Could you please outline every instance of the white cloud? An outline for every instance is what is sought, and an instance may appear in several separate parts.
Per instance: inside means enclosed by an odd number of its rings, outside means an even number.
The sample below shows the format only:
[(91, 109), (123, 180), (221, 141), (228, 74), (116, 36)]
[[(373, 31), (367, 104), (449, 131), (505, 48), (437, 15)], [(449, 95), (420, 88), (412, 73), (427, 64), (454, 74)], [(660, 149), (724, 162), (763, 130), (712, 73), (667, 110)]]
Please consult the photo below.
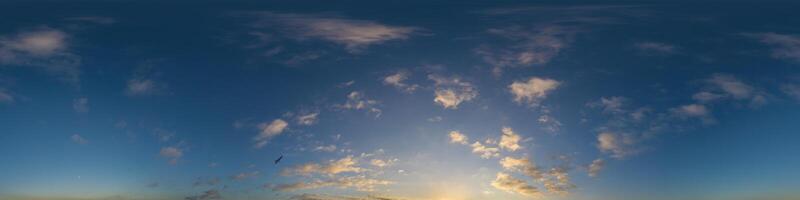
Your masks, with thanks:
[(73, 104), (72, 106), (74, 111), (80, 113), (85, 113), (89, 111), (88, 102), (88, 98), (83, 97), (81, 98), (77, 98), (73, 100)]
[(521, 148), (522, 147), (518, 144), (521, 138), (518, 134), (514, 133), (512, 129), (509, 127), (503, 127), (502, 129), (502, 133), (501, 138), (499, 144), (500, 147), (504, 149), (512, 152), (517, 150)]
[(449, 134), (450, 142), (452, 143), (456, 143), (466, 145), (468, 144), (468, 137), (458, 131), (451, 131)]
[(603, 169), (605, 165), (605, 161), (602, 159), (595, 159), (588, 167), (588, 173), (590, 177), (597, 177), (597, 176), (602, 169)]
[(259, 148), (263, 147), (271, 138), (280, 134), (288, 127), (288, 123), (281, 119), (276, 119), (268, 123), (265, 122), (258, 125), (258, 128), (262, 131), (255, 137), (252, 139), (257, 142), (254, 147)]
[(89, 141), (78, 134), (73, 134), (70, 138), (72, 141), (78, 144), (88, 144), (89, 142)]
[(406, 81), (410, 75), (410, 73), (405, 71), (400, 71), (396, 73), (385, 77), (384, 76), (383, 83), (383, 84), (392, 86), (404, 92), (408, 93), (412, 93), (420, 86), (416, 84), (414, 84), (410, 85), (406, 83), (403, 82)]
[(376, 167), (382, 168), (394, 165), (395, 161), (396, 163), (398, 159), (388, 159), (384, 160), (378, 159), (372, 159), (370, 162), (370, 164)]
[(70, 36), (61, 30), (44, 27), (29, 30), (21, 31), (15, 35), (9, 36), (0, 35), (0, 64), (5, 65), (13, 65), (37, 67), (52, 75), (58, 76), (63, 80), (72, 83), (78, 83), (80, 72), (78, 68), (80, 64), (81, 58), (71, 52), (69, 42)]
[(457, 77), (447, 78), (434, 75), (429, 75), (428, 77), (435, 82), (435, 95), (434, 102), (442, 106), (446, 109), (457, 109), (460, 104), (464, 102), (470, 101), (478, 96), (478, 91), (473, 87), (471, 83), (463, 81)]
[(168, 163), (172, 165), (176, 165), (178, 161), (184, 154), (183, 150), (177, 147), (164, 147), (160, 150), (159, 154), (163, 157), (168, 159)]
[(641, 50), (649, 53), (670, 54), (675, 53), (676, 49), (677, 49), (674, 45), (662, 43), (654, 42), (640, 42), (633, 45), (637, 48)]
[(774, 33), (748, 33), (743, 35), (754, 38), (758, 40), (762, 43), (768, 45), (772, 47), (771, 54), (773, 58), (781, 59), (785, 59), (796, 62), (800, 62), (800, 37), (793, 35), (782, 34)]
[(716, 86), (726, 93), (730, 95), (735, 99), (744, 99), (752, 97), (755, 93), (755, 89), (751, 86), (735, 78), (734, 76), (725, 74), (715, 74), (711, 77), (707, 81), (711, 84)]
[(319, 112), (314, 112), (303, 115), (301, 115), (297, 116), (297, 123), (300, 125), (312, 125), (316, 123), (317, 123), (318, 119)]
[(711, 115), (709, 111), (706, 106), (699, 104), (687, 104), (689, 105), (684, 105), (674, 108), (670, 109), (673, 115), (681, 119), (696, 118), (700, 119), (703, 123), (708, 124), (712, 124), (716, 121)]
[(599, 101), (588, 103), (587, 106), (592, 107), (597, 107), (602, 108), (603, 113), (614, 114), (619, 114), (627, 112), (623, 109), (623, 105), (624, 106), (626, 101), (628, 101), (627, 98), (618, 96), (613, 96), (611, 97), (601, 97)]
[(472, 151), (473, 153), (478, 155), (482, 158), (487, 159), (494, 157), (498, 157), (500, 156), (499, 151), (499, 149), (495, 147), (488, 147), (482, 144), (478, 141), (477, 141), (472, 144), (471, 143)]
[(357, 53), (362, 51), (369, 46), (395, 40), (403, 40), (408, 38), (419, 29), (414, 27), (398, 26), (391, 26), (372, 21), (364, 20), (348, 19), (340, 17), (293, 14), (284, 14), (268, 12), (261, 12), (256, 14), (261, 17), (259, 21), (252, 25), (257, 28), (268, 28), (279, 27), (282, 32), (288, 37), (301, 41), (311, 39), (323, 40), (345, 46), (346, 50), (352, 53)]
[(375, 117), (379, 117), (383, 111), (377, 107), (379, 102), (375, 100), (367, 98), (362, 92), (354, 91), (347, 95), (347, 100), (344, 104), (334, 105), (337, 107), (343, 109), (362, 110), (366, 110), (370, 113), (375, 114)]
[(525, 81), (515, 81), (507, 87), (513, 95), (516, 102), (521, 103), (526, 103), (532, 106), (538, 106), (542, 100), (544, 100), (547, 96), (550, 93), (558, 87), (561, 83), (555, 80), (551, 79), (541, 78), (536, 77), (532, 77)]
[(706, 103), (714, 101), (724, 97), (723, 95), (710, 92), (706, 91), (700, 91), (702, 92), (695, 93), (691, 98), (701, 103)]
[(331, 176), (341, 173), (350, 172), (360, 172), (365, 170), (357, 166), (358, 162), (353, 156), (348, 156), (338, 160), (331, 160), (325, 164), (309, 163), (285, 169), (282, 173), (284, 175), (296, 175), (309, 176), (313, 174), (319, 174)]
[(526, 182), (520, 179), (514, 177), (506, 173), (498, 172), (495, 179), (491, 183), (492, 186), (498, 189), (511, 193), (521, 194), (522, 195), (537, 198), (541, 197), (542, 193), (534, 186), (530, 185)]

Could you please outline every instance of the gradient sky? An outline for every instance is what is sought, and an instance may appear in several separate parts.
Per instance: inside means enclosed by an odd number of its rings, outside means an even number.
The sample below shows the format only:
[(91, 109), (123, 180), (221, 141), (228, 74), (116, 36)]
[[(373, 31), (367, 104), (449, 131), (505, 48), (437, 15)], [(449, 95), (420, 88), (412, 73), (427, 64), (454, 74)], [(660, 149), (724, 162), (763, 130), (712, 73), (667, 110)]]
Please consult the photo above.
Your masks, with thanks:
[(308, 200), (365, 199), (452, 200), (505, 199), (653, 200), (682, 199), (799, 199), (800, 178), (800, 60), (800, 4), (773, 2), (702, 3), (616, 2), (581, 2), (405, 3), (353, 2), (334, 4), (327, 1), (277, 2), (268, 1), (181, 3), (145, 2), (11, 2), (0, 4), (0, 199), (153, 199), (287, 199)]

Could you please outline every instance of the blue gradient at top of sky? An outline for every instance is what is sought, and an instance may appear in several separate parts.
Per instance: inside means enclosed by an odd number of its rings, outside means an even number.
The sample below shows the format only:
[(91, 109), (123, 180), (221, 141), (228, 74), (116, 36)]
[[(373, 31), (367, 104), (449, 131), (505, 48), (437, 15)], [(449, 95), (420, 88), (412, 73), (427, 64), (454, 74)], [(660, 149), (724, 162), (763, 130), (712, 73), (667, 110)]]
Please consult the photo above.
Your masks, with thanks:
[[(501, 127), (510, 127), (526, 139), (521, 155), (533, 157), (537, 164), (558, 165), (557, 156), (566, 155), (572, 160), (571, 180), (577, 187), (567, 196), (546, 196), (553, 199), (672, 199), (791, 198), (800, 195), (792, 189), (800, 184), (798, 139), (800, 100), (781, 89), (788, 84), (800, 84), (800, 61), (772, 56), (775, 47), (746, 35), (753, 32), (800, 36), (798, 3), (632, 3), (628, 2), (556, 3), (479, 3), (452, 5), (441, 3), (352, 3), (348, 4), (252, 2), (238, 3), (153, 3), (97, 2), (75, 3), (0, 3), (0, 39), (45, 26), (69, 34), (69, 52), (80, 57), (78, 81), (64, 80), (59, 71), (23, 64), (0, 64), (0, 91), (14, 96), (14, 102), (0, 102), (0, 198), (83, 198), (182, 199), (216, 187), (226, 199), (285, 198), (304, 193), (356, 196), (375, 194), (423, 199), (446, 198), (433, 193), (460, 193), (443, 189), (450, 185), (466, 195), (452, 199), (524, 199), (528, 197), (494, 189), (488, 184), (501, 169), (496, 159), (483, 159), (471, 153), (470, 147), (451, 143), (446, 133), (457, 129), (474, 141), (499, 137)], [(671, 122), (684, 129), (663, 131), (656, 138), (639, 145), (644, 151), (618, 160), (597, 149), (598, 128), (609, 117), (586, 105), (603, 97), (624, 96), (631, 107), (646, 106), (665, 115), (678, 106), (696, 103), (691, 95), (709, 88), (705, 80), (720, 74), (733, 76), (764, 94), (768, 103), (756, 107), (732, 99), (708, 105), (714, 124), (691, 120)], [(259, 11), (371, 21), (388, 26), (416, 27), (407, 38), (371, 44), (355, 52), (325, 39), (294, 40), (282, 35), (266, 43), (251, 34)], [(307, 179), (303, 177), (280, 175), (284, 168), (310, 162), (316, 163), (381, 151), (385, 159), (398, 158), (398, 163), (380, 176), (395, 183), (370, 192), (332, 187), (295, 191), (273, 191), (268, 187)], [(563, 38), (565, 46), (543, 65), (505, 67), (500, 75), (474, 51), (483, 44), (498, 47), (515, 45), (514, 41), (488, 33), (488, 29), (515, 27), (530, 31), (553, 23), (580, 29)], [(474, 86), (479, 96), (450, 110), (434, 103), (432, 74), (444, 77), (460, 77)], [(562, 84), (542, 101), (548, 111), (514, 102), (507, 85), (535, 76), (558, 80)], [(260, 132), (254, 125), (281, 118), (289, 122), (289, 128), (260, 148), (253, 148), (253, 138)], [(366, 111), (336, 108), (355, 90), (379, 102), (380, 116)], [(156, 93), (146, 95), (126, 95), (129, 80), (142, 76), (159, 83)], [(410, 94), (383, 83), (384, 77), (401, 71), (410, 73), (407, 83), (421, 86)], [(318, 124), (299, 126), (285, 113), (319, 112)], [(544, 130), (536, 119), (544, 113), (555, 118), (562, 124), (556, 134)], [(598, 177), (588, 177), (583, 167), (599, 157), (607, 163)], [(173, 164), (159, 154), (163, 147), (180, 146), (184, 154)], [(648, 42), (673, 45), (669, 53), (647, 51), (635, 45)], [(72, 105), (77, 98), (88, 98), (88, 112), (76, 112)], [(316, 146), (333, 144), (350, 152), (311, 151)], [(221, 178), (216, 186), (193, 186), (194, 181)], [(283, 46), (283, 51), (275, 56), (265, 56), (270, 44)], [(234, 181), (233, 175), (259, 171), (255, 178)], [(114, 23), (80, 20), (76, 17), (102, 17)], [(84, 145), (70, 139), (75, 133), (89, 141)], [(310, 60), (290, 61), (296, 55), (315, 55)], [(286, 157), (278, 166), (271, 163), (280, 153)], [(169, 140), (160, 140), (158, 132), (174, 134)], [(239, 121), (245, 128), (233, 127)]]

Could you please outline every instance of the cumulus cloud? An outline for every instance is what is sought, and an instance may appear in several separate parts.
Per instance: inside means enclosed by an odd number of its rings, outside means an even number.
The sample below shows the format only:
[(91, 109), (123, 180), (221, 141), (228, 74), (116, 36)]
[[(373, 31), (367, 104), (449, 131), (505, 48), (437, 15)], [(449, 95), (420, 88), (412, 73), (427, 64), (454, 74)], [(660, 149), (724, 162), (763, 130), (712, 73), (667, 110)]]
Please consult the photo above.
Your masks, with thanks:
[(320, 151), (331, 152), (336, 151), (337, 147), (337, 146), (332, 144), (330, 145), (326, 145), (328, 146), (322, 145), (324, 146), (318, 146), (314, 148), (314, 151)]
[(591, 177), (597, 177), (597, 176), (602, 169), (603, 169), (605, 165), (605, 161), (602, 159), (595, 159), (588, 167), (588, 175)]
[(568, 194), (569, 190), (576, 187), (570, 181), (566, 167), (554, 167), (547, 171), (543, 171), (527, 158), (523, 158), (505, 157), (499, 162), (504, 169), (515, 172), (520, 172), (526, 176), (543, 185), (545, 189), (548, 193), (562, 195)]
[(764, 44), (772, 47), (771, 52), (771, 57), (779, 59), (784, 59), (796, 62), (800, 62), (800, 36), (784, 34), (774, 33), (768, 32), (770, 33), (747, 33), (743, 35), (756, 39)]
[(309, 163), (300, 165), (285, 169), (282, 173), (284, 175), (296, 175), (309, 176), (313, 174), (319, 174), (331, 176), (341, 173), (350, 172), (360, 172), (365, 169), (363, 169), (357, 166), (358, 160), (351, 155), (344, 158), (337, 160), (331, 160), (324, 164), (313, 163)]
[(523, 180), (514, 177), (506, 173), (498, 172), (495, 179), (491, 183), (492, 186), (496, 188), (510, 193), (514, 193), (537, 198), (542, 196), (542, 193), (536, 187), (529, 184)]
[(521, 104), (524, 103), (533, 106), (538, 106), (542, 100), (544, 100), (547, 96), (550, 93), (558, 87), (561, 83), (558, 81), (551, 79), (535, 77), (531, 77), (526, 81), (515, 81), (511, 84), (508, 87), (513, 96), (514, 96), (513, 100)]
[(435, 90), (434, 91), (435, 95), (434, 102), (442, 106), (446, 109), (457, 109), (460, 104), (464, 102), (470, 101), (477, 97), (478, 92), (471, 83), (461, 80), (461, 78), (455, 77), (448, 78), (435, 75), (428, 75), (429, 79), (434, 81)]
[(256, 148), (260, 148), (266, 145), (272, 137), (274, 137), (282, 133), (288, 126), (287, 122), (281, 119), (276, 119), (270, 122), (264, 122), (258, 125), (258, 128), (262, 131), (255, 137), (253, 139), (256, 143), (254, 147)]
[(621, 135), (616, 133), (608, 132), (601, 132), (597, 137), (597, 148), (602, 152), (611, 154), (611, 157), (620, 159), (638, 152), (633, 146), (636, 142), (631, 136), (625, 135)]
[(379, 102), (375, 100), (367, 98), (362, 92), (354, 91), (347, 95), (347, 101), (343, 104), (339, 104), (334, 106), (342, 109), (361, 110), (365, 110), (375, 115), (375, 117), (379, 117), (382, 112), (377, 106)]
[(222, 197), (219, 191), (215, 189), (211, 189), (213, 190), (208, 190), (206, 191), (202, 194), (194, 196), (191, 196), (185, 197), (185, 200), (220, 200), (223, 198)]
[(676, 53), (675, 52), (677, 48), (673, 45), (669, 44), (654, 42), (640, 42), (633, 45), (635, 46), (635, 47), (647, 53), (668, 54)]
[(160, 157), (161, 156), (168, 159), (168, 163), (171, 165), (175, 165), (184, 154), (183, 150), (181, 148), (177, 147), (162, 147), (159, 153)]
[(312, 125), (316, 123), (317, 123), (318, 119), (319, 112), (311, 112), (313, 113), (309, 113), (302, 115), (297, 116), (297, 123), (300, 125)]
[(410, 85), (404, 82), (409, 78), (410, 74), (410, 73), (406, 71), (399, 71), (399, 72), (392, 74), (383, 78), (383, 84), (392, 86), (404, 92), (409, 93), (413, 93), (419, 86), (420, 85), (414, 84), (410, 84)]
[(83, 98), (79, 98), (73, 99), (73, 104), (72, 106), (74, 111), (78, 113), (85, 113), (89, 111), (88, 102), (88, 98), (82, 97)]
[(74, 143), (81, 144), (88, 144), (89, 142), (89, 141), (78, 134), (73, 134), (70, 138)]
[(341, 45), (348, 51), (352, 53), (359, 53), (369, 46), (383, 43), (394, 40), (403, 40), (408, 39), (411, 35), (419, 30), (420, 28), (404, 26), (394, 26), (382, 24), (374, 21), (365, 20), (349, 19), (341, 17), (333, 16), (290, 14), (267, 12), (259, 12), (255, 15), (260, 17), (258, 21), (252, 24), (254, 28), (271, 28), (278, 27), (281, 32), (287, 37), (300, 41), (312, 39), (326, 41)]
[(501, 131), (502, 131), (501, 140), (500, 138), (499, 146), (504, 149), (512, 152), (517, 150), (521, 148), (522, 147), (518, 144), (521, 138), (518, 134), (514, 133), (512, 129), (509, 127), (503, 127)]
[(495, 147), (488, 147), (482, 144), (478, 141), (477, 141), (470, 145), (472, 147), (472, 151), (473, 153), (478, 155), (482, 158), (486, 159), (494, 157), (499, 157), (499, 149)]
[(503, 68), (512, 67), (520, 67), (536, 65), (543, 65), (548, 63), (565, 48), (567, 47), (575, 30), (568, 27), (555, 25), (549, 25), (527, 29), (519, 26), (515, 26), (504, 28), (494, 28), (487, 31), (490, 34), (506, 40), (511, 44), (500, 47), (493, 45), (485, 44), (473, 50), (477, 55), (481, 56), (484, 61), (493, 66), (493, 71), (497, 76), (502, 72)]
[(288, 184), (283, 184), (273, 187), (273, 191), (288, 191), (319, 188), (326, 187), (333, 187), (345, 189), (348, 188), (353, 188), (359, 191), (373, 191), (379, 186), (392, 184), (392, 181), (383, 180), (379, 179), (369, 178), (363, 175), (359, 175), (357, 176), (343, 177), (333, 178), (325, 180), (316, 180), (308, 182), (300, 182)]
[(61, 30), (45, 27), (39, 28), (21, 31), (14, 35), (0, 35), (0, 64), (37, 67), (52, 75), (60, 77), (63, 80), (72, 83), (78, 83), (80, 72), (78, 68), (82, 59), (70, 51), (70, 35)]
[(448, 134), (449, 136), (451, 144), (452, 143), (456, 143), (466, 145), (468, 144), (468, 137), (458, 131), (452, 131)]

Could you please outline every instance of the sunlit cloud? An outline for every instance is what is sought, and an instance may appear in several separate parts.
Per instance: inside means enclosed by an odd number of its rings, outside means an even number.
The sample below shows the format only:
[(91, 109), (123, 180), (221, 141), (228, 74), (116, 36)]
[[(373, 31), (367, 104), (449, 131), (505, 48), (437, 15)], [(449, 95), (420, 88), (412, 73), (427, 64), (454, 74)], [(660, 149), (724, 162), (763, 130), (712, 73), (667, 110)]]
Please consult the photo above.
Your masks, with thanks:
[(338, 104), (334, 106), (342, 109), (357, 110), (365, 110), (372, 114), (373, 114), (377, 117), (381, 116), (382, 110), (376, 106), (380, 103), (376, 100), (370, 99), (366, 97), (366, 95), (362, 92), (356, 91), (352, 91), (347, 96), (347, 101), (343, 104)]
[(588, 167), (588, 175), (591, 177), (597, 177), (600, 172), (601, 171), (602, 171), (605, 166), (605, 161), (602, 159), (596, 159), (592, 161), (592, 162)]
[(177, 147), (171, 147), (173, 146), (169, 147), (164, 147), (160, 150), (159, 154), (163, 157), (168, 159), (168, 163), (171, 165), (176, 165), (181, 157), (183, 157), (184, 153), (183, 150)]
[(457, 109), (460, 104), (467, 102), (472, 100), (478, 96), (478, 92), (471, 83), (464, 81), (460, 78), (456, 77), (452, 77), (448, 78), (435, 75), (430, 75), (427, 77), (435, 82), (435, 95), (434, 102), (442, 106), (446, 109)]
[(468, 137), (458, 131), (452, 131), (448, 134), (449, 136), (451, 144), (452, 143), (456, 143), (466, 145), (470, 142), (468, 142)]
[(412, 93), (418, 89), (420, 85), (415, 84), (411, 84), (405, 83), (408, 78), (410, 75), (410, 73), (406, 71), (400, 71), (393, 74), (387, 76), (383, 78), (383, 84), (395, 87), (397, 89), (407, 93)]
[(521, 137), (517, 134), (509, 127), (503, 127), (501, 131), (502, 131), (501, 140), (500, 138), (499, 146), (504, 149), (512, 152), (517, 150), (521, 148), (522, 147), (518, 144), (521, 139)]
[(533, 106), (538, 106), (547, 96), (561, 84), (561, 82), (551, 79), (535, 77), (531, 77), (526, 81), (515, 81), (511, 84), (508, 87), (513, 96), (513, 100), (518, 103), (523, 104), (527, 104)]
[(300, 165), (285, 169), (282, 174), (286, 176), (291, 175), (296, 175), (309, 176), (313, 174), (319, 174), (331, 176), (341, 173), (350, 172), (359, 172), (365, 169), (357, 166), (358, 162), (359, 161), (352, 156), (348, 156), (337, 160), (331, 160), (324, 164), (310, 163)]
[(288, 127), (288, 123), (281, 119), (276, 119), (270, 122), (265, 122), (258, 125), (259, 130), (260, 128), (260, 133), (255, 137), (253, 139), (256, 143), (254, 147), (256, 148), (260, 148), (266, 145), (272, 137), (274, 137), (282, 133)]

